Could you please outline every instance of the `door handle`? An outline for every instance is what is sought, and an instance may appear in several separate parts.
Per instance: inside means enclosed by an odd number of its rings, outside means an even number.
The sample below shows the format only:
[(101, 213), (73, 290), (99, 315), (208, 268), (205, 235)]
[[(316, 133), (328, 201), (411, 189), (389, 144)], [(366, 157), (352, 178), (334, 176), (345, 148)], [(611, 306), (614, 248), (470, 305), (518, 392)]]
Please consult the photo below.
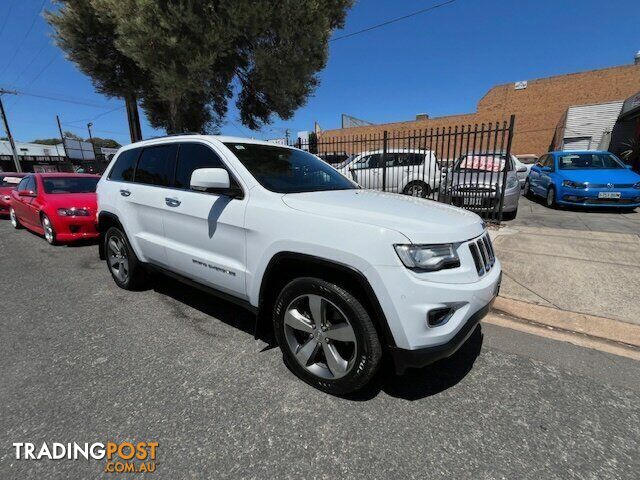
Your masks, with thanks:
[(130, 191), (125, 189), (121, 189), (120, 192), (121, 196), (128, 197), (132, 194), (131, 193)]
[(166, 197), (165, 200), (166, 205), (170, 207), (178, 207), (181, 203), (181, 201), (176, 198), (174, 198)]

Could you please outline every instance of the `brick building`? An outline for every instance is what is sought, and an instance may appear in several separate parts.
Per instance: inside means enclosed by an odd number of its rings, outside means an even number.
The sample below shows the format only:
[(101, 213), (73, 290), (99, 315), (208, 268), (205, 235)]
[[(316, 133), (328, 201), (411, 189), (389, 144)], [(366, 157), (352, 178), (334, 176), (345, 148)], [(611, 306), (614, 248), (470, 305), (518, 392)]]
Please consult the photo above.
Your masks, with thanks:
[(361, 135), (378, 134), (385, 130), (389, 132), (407, 132), (416, 130), (478, 124), (507, 120), (512, 113), (517, 117), (512, 151), (516, 154), (541, 154), (548, 151), (558, 124), (570, 106), (602, 103), (619, 100), (623, 101), (640, 89), (640, 63), (563, 75), (495, 86), (479, 101), (475, 113), (428, 118), (420, 118), (408, 121), (321, 131), (318, 136), (322, 139), (348, 138)]

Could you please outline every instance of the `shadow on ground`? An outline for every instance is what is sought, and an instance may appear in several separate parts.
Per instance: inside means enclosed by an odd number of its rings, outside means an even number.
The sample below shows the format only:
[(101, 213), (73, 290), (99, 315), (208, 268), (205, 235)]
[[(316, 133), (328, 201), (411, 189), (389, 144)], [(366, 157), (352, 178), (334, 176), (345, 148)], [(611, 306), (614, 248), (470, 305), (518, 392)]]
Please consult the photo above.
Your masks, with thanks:
[[(478, 325), (466, 343), (452, 356), (420, 369), (413, 369), (401, 376), (397, 376), (389, 359), (385, 360), (382, 370), (374, 382), (362, 391), (343, 397), (352, 401), (365, 401), (375, 398), (381, 391), (393, 397), (414, 401), (440, 393), (459, 383), (470, 371), (482, 348), (483, 338), (481, 325)], [(156, 275), (151, 286), (158, 293), (169, 297), (253, 336), (255, 329), (256, 316), (244, 309), (230, 302), (220, 299), (200, 290), (163, 275)], [(261, 339), (268, 344), (262, 351), (276, 347), (270, 334), (266, 332)]]

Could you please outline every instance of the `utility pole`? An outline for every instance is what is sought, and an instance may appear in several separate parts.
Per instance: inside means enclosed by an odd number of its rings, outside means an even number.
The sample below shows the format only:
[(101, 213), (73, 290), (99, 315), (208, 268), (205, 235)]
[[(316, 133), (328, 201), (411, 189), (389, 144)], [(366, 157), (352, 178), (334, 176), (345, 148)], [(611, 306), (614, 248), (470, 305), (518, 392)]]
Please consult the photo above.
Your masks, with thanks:
[(96, 156), (96, 152), (94, 143), (92, 135), (91, 128), (93, 125), (93, 123), (89, 122), (87, 125), (89, 136), (90, 143), (92, 144), (92, 147), (94, 155), (94, 160)]
[(70, 162), (70, 158), (68, 154), (67, 147), (65, 142), (65, 138), (62, 130), (61, 125), (60, 119), (58, 115), (56, 115), (56, 118), (63, 147), (64, 151), (65, 158)]
[(11, 91), (0, 89), (0, 114), (2, 117), (4, 124), (6, 133), (9, 140), (12, 151), (13, 158), (16, 172), (22, 172), (14, 140), (12, 135), (10, 129), (7, 117), (4, 108), (2, 101), (2, 94), (17, 94), (17, 91)]
[(132, 143), (137, 142), (142, 140), (142, 135), (138, 109), (136, 95), (132, 93), (125, 96), (125, 100), (128, 123), (129, 124), (130, 136)]

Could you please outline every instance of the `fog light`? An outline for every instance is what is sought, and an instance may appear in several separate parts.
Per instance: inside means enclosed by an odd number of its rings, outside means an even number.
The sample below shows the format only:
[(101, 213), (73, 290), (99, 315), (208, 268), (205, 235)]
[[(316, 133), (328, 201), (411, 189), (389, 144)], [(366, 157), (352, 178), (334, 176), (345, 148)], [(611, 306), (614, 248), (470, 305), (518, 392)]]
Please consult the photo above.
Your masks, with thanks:
[(434, 327), (442, 325), (450, 319), (453, 314), (455, 310), (450, 307), (445, 307), (434, 309), (429, 311), (427, 315), (427, 323), (429, 327)]
[(578, 197), (573, 195), (567, 195), (569, 196), (564, 196), (564, 199), (568, 201), (572, 201), (574, 202), (578, 200)]

